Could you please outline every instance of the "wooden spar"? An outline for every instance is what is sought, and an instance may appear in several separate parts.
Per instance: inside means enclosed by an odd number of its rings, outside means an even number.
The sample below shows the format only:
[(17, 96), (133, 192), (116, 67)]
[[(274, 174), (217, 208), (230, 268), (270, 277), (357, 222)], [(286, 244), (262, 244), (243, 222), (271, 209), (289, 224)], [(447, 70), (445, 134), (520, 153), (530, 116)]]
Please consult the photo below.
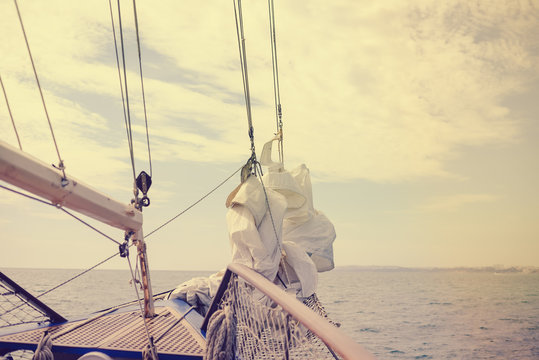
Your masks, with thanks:
[(83, 183), (69, 176), (64, 180), (61, 171), (31, 156), (24, 153), (18, 149), (0, 141), (0, 179), (45, 199), (56, 205), (74, 210), (111, 226), (127, 231), (137, 232), (142, 226), (142, 213), (131, 204), (127, 205), (114, 200)]
[(0, 140), (0, 179), (49, 201), (53, 204), (73, 210), (109, 225), (135, 234), (134, 241), (138, 243), (139, 258), (143, 275), (143, 280), (145, 303), (145, 314), (147, 318), (153, 316), (153, 299), (148, 269), (148, 264), (145, 244), (142, 238), (142, 213), (131, 204), (126, 204), (116, 201), (68, 175), (65, 180), (61, 171), (5, 143)]
[(240, 264), (233, 263), (228, 265), (228, 270), (236, 274), (260, 291), (266, 295), (302, 324), (318, 336), (321, 340), (345, 359), (349, 360), (353, 359), (358, 360), (375, 360), (374, 356), (337, 328), (332, 325), (296, 299), (287, 294), (281, 289), (261, 275), (248, 267)]

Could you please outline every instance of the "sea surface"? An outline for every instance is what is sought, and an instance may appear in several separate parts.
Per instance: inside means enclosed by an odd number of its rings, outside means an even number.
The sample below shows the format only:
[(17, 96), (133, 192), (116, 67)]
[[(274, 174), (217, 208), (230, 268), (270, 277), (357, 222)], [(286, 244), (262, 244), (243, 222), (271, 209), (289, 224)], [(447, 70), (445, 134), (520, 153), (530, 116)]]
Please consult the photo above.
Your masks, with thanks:
[[(539, 273), (454, 270), (357, 269), (339, 269), (320, 274), (318, 295), (333, 320), (341, 323), (341, 329), (380, 359), (539, 359)], [(94, 270), (44, 296), (39, 298), (65, 317), (75, 317), (135, 299), (137, 295), (130, 282), (130, 271), (110, 270)], [(38, 295), (79, 273), (80, 270), (5, 269), (1, 270), (33, 294)], [(155, 293), (169, 290), (184, 281), (196, 276), (207, 276), (212, 272), (154, 271), (152, 275), (152, 285)]]

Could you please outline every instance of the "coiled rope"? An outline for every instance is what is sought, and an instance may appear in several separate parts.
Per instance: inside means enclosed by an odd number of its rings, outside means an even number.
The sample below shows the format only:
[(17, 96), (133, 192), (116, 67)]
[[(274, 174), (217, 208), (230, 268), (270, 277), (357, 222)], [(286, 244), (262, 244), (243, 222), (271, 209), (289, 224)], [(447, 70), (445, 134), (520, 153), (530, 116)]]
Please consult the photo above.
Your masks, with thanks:
[(206, 346), (206, 353), (204, 356), (204, 360), (230, 360), (234, 359), (234, 354), (235, 350), (234, 346), (236, 341), (236, 319), (230, 306), (226, 306), (217, 311), (211, 316), (206, 337), (207, 341)]
[(45, 331), (37, 348), (32, 359), (33, 360), (54, 360), (54, 357), (52, 351), (52, 340), (50, 334), (46, 331)]

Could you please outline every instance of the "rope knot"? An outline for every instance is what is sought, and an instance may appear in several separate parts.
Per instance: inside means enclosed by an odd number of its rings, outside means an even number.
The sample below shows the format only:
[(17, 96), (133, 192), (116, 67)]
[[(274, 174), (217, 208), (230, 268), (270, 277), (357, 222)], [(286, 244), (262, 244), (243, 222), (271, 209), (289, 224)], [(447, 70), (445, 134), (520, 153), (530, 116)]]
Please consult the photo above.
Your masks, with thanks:
[(54, 360), (54, 356), (52, 352), (52, 339), (48, 331), (45, 331), (37, 348), (33, 356), (32, 360)]

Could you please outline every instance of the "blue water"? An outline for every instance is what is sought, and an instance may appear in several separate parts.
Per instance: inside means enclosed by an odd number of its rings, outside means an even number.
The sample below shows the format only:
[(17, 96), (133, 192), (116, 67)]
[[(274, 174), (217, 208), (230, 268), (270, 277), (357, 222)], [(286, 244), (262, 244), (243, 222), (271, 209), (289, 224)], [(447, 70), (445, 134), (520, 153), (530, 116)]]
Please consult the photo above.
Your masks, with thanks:
[[(318, 293), (332, 319), (342, 324), (341, 329), (381, 359), (539, 359), (539, 274), (513, 273), (498, 274), (493, 272), (424, 270), (418, 271), (392, 270), (365, 270), (355, 271), (338, 269), (320, 275)], [(107, 270), (96, 270), (41, 298), (46, 303), (62, 315), (70, 317), (84, 314), (131, 300), (137, 295), (129, 282), (130, 276), (128, 271)], [(77, 270), (2, 269), (6, 274), (37, 295), (78, 273)], [(206, 276), (211, 272), (153, 271), (152, 278), (154, 293), (165, 291), (194, 276)]]

